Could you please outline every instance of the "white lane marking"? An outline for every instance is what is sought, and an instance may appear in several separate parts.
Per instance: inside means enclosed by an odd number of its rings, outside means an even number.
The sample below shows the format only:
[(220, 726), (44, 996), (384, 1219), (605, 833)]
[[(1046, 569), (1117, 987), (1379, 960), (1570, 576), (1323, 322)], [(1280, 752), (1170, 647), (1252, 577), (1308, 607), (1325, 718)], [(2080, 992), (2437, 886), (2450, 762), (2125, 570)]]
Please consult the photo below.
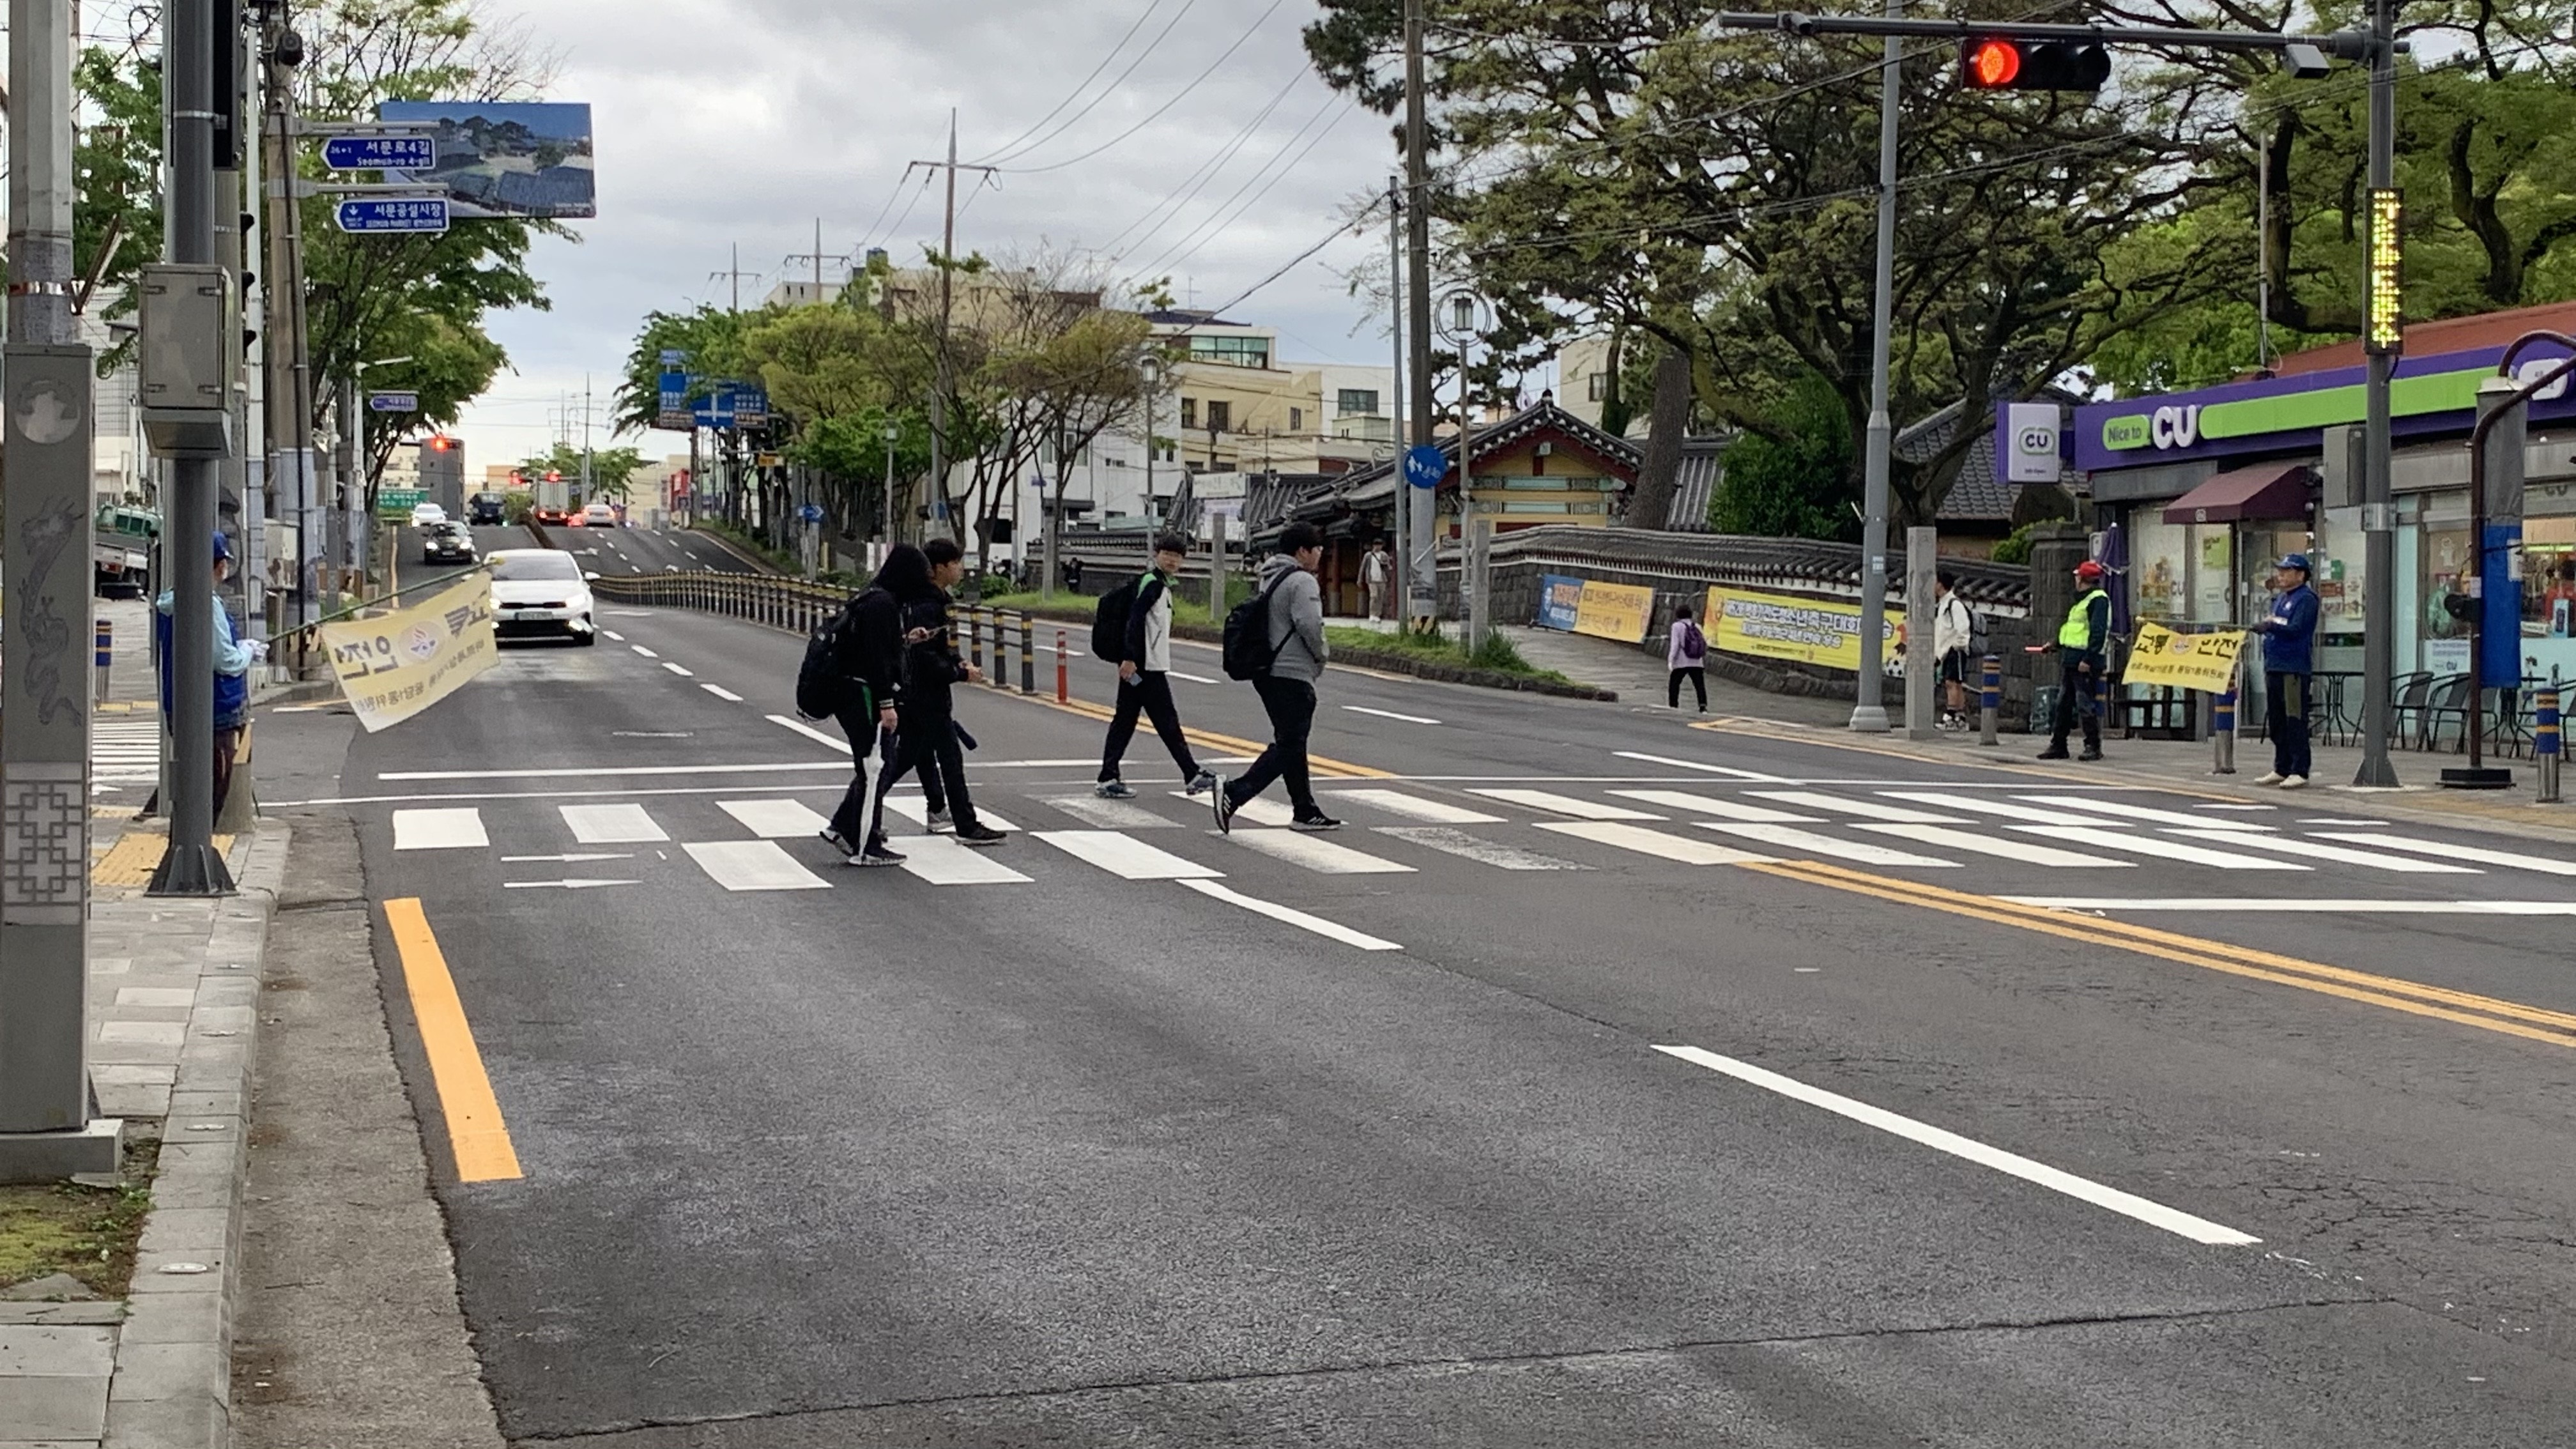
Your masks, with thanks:
[(1879, 794), (1889, 797), (1995, 816), (2019, 822), (2044, 825), (2053, 825), (2065, 821), (2065, 816), (2059, 812), (2041, 810), (2025, 805), (1982, 797), (1950, 794), (1935, 791), (1881, 790)]
[(638, 655), (647, 659), (659, 659), (658, 655), (654, 650), (639, 644), (634, 644), (629, 647)]
[(1770, 783), (1786, 783), (1785, 777), (1686, 759), (1632, 751), (1615, 751), (1616, 757), (1716, 774), (1721, 774), (1748, 781)]
[(1746, 792), (1755, 796), (1829, 813), (1900, 823), (1927, 824), (1963, 824), (1956, 816), (1938, 814), (1902, 806), (1890, 806), (1871, 801), (1850, 799), (1809, 791), (1758, 790)]
[(2391, 835), (2362, 832), (2321, 832), (2322, 838), (2420, 854), (2427, 854), (2564, 876), (2576, 876), (2576, 863), (2478, 847), (2417, 840)]
[(1792, 856), (1819, 855), (1847, 859), (1866, 864), (1916, 868), (1931, 867), (1956, 868), (1957, 862), (1861, 842), (1851, 842), (1786, 825), (1777, 824), (1700, 821), (1699, 827), (1776, 847), (1784, 854)]
[(900, 868), (915, 877), (939, 886), (1024, 883), (1032, 878), (1003, 864), (987, 851), (963, 845), (948, 835), (904, 839), (900, 850), (906, 857)]
[(2344, 828), (2373, 827), (2385, 827), (2390, 823), (2383, 820), (2328, 817), (2300, 818), (2298, 824), (2312, 826), (2326, 826)]
[(1355, 705), (1345, 704), (1340, 707), (1347, 711), (1404, 722), (1435, 726), (1443, 723), (1438, 719)]
[(743, 892), (831, 888), (827, 882), (812, 873), (771, 840), (684, 843), (683, 848), (708, 875), (728, 891)]
[(1359, 788), (1330, 791), (1335, 799), (1354, 802), (1405, 818), (1442, 825), (1501, 823), (1501, 817), (1394, 790), (1377, 788)]
[(2256, 812), (2272, 811), (2280, 808), (2274, 805), (2257, 803), (2227, 803), (2213, 802), (2196, 805), (2195, 809), (2207, 811)]
[(719, 808), (761, 838), (791, 838), (816, 836), (828, 825), (827, 818), (800, 802), (792, 799), (719, 800)]
[(1693, 866), (1737, 864), (1777, 859), (1772, 857), (1725, 847), (1710, 842), (1617, 822), (1580, 821), (1572, 822), (1537, 822), (1538, 828)]
[[(888, 811), (926, 828), (928, 812), (926, 801), (921, 795), (909, 793), (896, 793), (888, 796), (884, 804)], [(978, 822), (990, 828), (1006, 832), (1020, 831), (1020, 827), (979, 806), (976, 812)]]
[(2158, 838), (2129, 835), (2112, 828), (2092, 828), (2060, 824), (2047, 826), (2014, 825), (2007, 828), (2018, 833), (2044, 836), (2063, 843), (2091, 845), (2110, 850), (2142, 854), (2161, 859), (2230, 869), (2309, 871), (2311, 867), (2292, 862), (2211, 849)]
[(662, 842), (670, 838), (640, 804), (608, 804), (562, 805), (557, 809), (577, 841), (584, 844)]
[[(1039, 797), (1040, 802), (1095, 827), (1111, 830), (1163, 828), (1180, 828), (1179, 824), (1129, 801), (1086, 795)], [(1207, 808), (1202, 797), (1198, 807), (1203, 811)]]
[(743, 697), (715, 684), (702, 682), (700, 687), (718, 698), (727, 702), (742, 702)]
[(1590, 821), (1637, 821), (1660, 820), (1666, 817), (1619, 806), (1604, 804), (1546, 791), (1519, 789), (1471, 789), (1470, 794)]
[(1858, 823), (1855, 828), (1937, 846), (1990, 855), (2053, 868), (2134, 868), (2135, 862), (2085, 854), (1962, 829), (1931, 825), (1896, 823)]
[(674, 662), (664, 661), (662, 667), (678, 676), (685, 677), (694, 677), (692, 671)]
[(1887, 1110), (1752, 1065), (1691, 1046), (1656, 1045), (1656, 1051), (2060, 1193), (2200, 1243), (2217, 1246), (2251, 1246), (2261, 1241), (2253, 1236)]
[(2076, 796), (2022, 795), (2021, 799), (2063, 810), (2113, 816), (2160, 825), (2188, 828), (2216, 828), (2247, 832), (2271, 832), (2275, 827), (2247, 822), (2213, 820), (2209, 817), (2118, 802)]
[[(1237, 818), (1259, 826), (1282, 827), (1291, 824), (1294, 818), (1293, 808), (1283, 803), (1257, 797), (1237, 805), (1235, 813)], [(1173, 797), (1194, 805), (1200, 813), (1206, 813), (1210, 807), (1206, 795), (1192, 796), (1182, 789), (1169, 792)]]
[(2113, 911), (2211, 913), (2239, 912), (2268, 914), (2485, 915), (2513, 917), (2576, 917), (2576, 900), (2552, 901), (2328, 899), (2324, 898), (2241, 898), (2000, 897), (2012, 903), (2046, 909), (2108, 912)]
[(2282, 854), (2333, 861), (2399, 873), (2481, 873), (2477, 868), (2347, 848), (2284, 836), (2254, 836), (2227, 830), (2168, 830), (2164, 833), (2222, 844), (2277, 852)]
[(394, 847), (396, 851), (442, 849), (483, 848), (490, 844), (477, 807), (459, 808), (399, 809), (392, 812)]
[(640, 884), (639, 879), (567, 878), (562, 880), (540, 881), (503, 882), (504, 889), (559, 888), (574, 890)]
[(1224, 682), (1214, 678), (1177, 670), (1168, 671), (1170, 677), (1204, 685), (1216, 685)]
[(1795, 814), (1770, 807), (1749, 805), (1713, 796), (1688, 791), (1623, 789), (1610, 791), (1611, 795), (1664, 807), (1686, 815), (1702, 815), (1748, 822), (1785, 824), (1817, 822), (1821, 817)]
[(826, 732), (785, 714), (770, 714), (763, 717), (768, 721), (781, 726), (835, 750), (844, 755), (852, 754), (851, 746), (847, 740), (836, 734)]
[(1401, 951), (1401, 945), (1298, 910), (1248, 896), (1205, 879), (1183, 879), (1180, 884), (1201, 894), (1367, 951)]
[(616, 859), (634, 859), (633, 853), (576, 852), (574, 853), (525, 855), (505, 855), (499, 858), (503, 863), (580, 863)]
[(1176, 856), (1115, 831), (1102, 830), (1036, 831), (1033, 837), (1084, 862), (1129, 880), (1204, 879), (1221, 877), (1223, 873)]
[(603, 628), (599, 631), (603, 636), (613, 642), (626, 642), (625, 637), (617, 632)]
[(1363, 874), (1414, 873), (1416, 868), (1362, 852), (1317, 836), (1284, 829), (1235, 829), (1225, 838), (1263, 854), (1322, 874)]
[(638, 777), (688, 775), (828, 771), (844, 773), (850, 768), (843, 761), (822, 761), (806, 763), (733, 763), (657, 766), (602, 767), (575, 766), (473, 770), (379, 772), (379, 781), (413, 781)]
[(1589, 870), (1593, 867), (1486, 840), (1444, 826), (1374, 826), (1377, 833), (1490, 866), (1510, 870)]

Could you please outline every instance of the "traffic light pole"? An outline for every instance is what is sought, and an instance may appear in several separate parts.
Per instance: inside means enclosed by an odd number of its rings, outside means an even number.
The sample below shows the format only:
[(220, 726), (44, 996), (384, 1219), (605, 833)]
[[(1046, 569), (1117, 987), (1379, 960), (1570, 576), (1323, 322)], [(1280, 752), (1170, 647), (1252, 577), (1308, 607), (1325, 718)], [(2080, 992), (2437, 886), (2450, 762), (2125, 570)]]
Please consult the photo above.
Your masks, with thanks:
[[(2393, 706), (2395, 598), (2395, 540), (2392, 491), (2391, 386), (2397, 355), (2375, 350), (2367, 360), (2362, 523), (2365, 541), (2362, 744), (2364, 752), (2353, 783), (2361, 787), (2396, 788), (2399, 783), (2389, 753)], [(2393, 186), (2395, 50), (2393, 0), (2372, 0), (2367, 41), (2371, 74), (2368, 100), (2367, 183), (2375, 191)]]
[[(1884, 40), (1880, 128), (1879, 187), (1872, 323), (1871, 411), (1866, 426), (1865, 450), (1863, 562), (1859, 668), (1849, 728), (1855, 732), (1884, 733), (1891, 728), (1883, 702), (1886, 599), (1886, 547), (1892, 466), (1891, 363), (1893, 273), (1896, 236), (1902, 50), (1900, 38), (1890, 33)], [(1885, 0), (1889, 19), (1902, 15), (1902, 0)]]

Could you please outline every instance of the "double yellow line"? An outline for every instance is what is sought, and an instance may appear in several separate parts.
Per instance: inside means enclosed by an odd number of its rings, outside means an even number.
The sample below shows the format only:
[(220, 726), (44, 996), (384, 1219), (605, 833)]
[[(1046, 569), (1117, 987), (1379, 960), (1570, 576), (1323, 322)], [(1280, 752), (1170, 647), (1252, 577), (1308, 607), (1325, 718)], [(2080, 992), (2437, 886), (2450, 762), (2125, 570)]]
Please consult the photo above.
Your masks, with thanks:
[(2078, 915), (1859, 872), (1811, 861), (1748, 863), (1745, 868), (1782, 878), (2175, 962), (2562, 1047), (2576, 1047), (2576, 1015), (2325, 964), (2113, 920)]
[[(1231, 755), (1258, 756), (1268, 747), (1265, 743), (1185, 726), (1183, 733), (1193, 745)], [(1313, 774), (1329, 778), (1362, 779), (1392, 778), (1391, 772), (1309, 754), (1309, 767)], [(1113, 720), (1114, 711), (1111, 707), (1077, 699), (1062, 702), (1043, 696), (1013, 696), (1033, 699), (1038, 703), (1100, 722)]]

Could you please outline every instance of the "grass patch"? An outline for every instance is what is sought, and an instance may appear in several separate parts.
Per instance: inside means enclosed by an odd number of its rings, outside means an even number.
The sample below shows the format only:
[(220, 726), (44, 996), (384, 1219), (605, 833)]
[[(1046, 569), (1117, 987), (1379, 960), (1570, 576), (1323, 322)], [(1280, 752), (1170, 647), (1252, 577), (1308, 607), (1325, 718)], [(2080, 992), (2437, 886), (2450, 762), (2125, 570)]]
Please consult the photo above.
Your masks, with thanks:
[(1498, 633), (1489, 635), (1483, 648), (1470, 653), (1460, 642), (1443, 633), (1382, 632), (1348, 626), (1327, 626), (1327, 642), (1337, 651), (1393, 653), (1428, 661), (1484, 669), (1522, 678), (1572, 686), (1577, 683), (1559, 672), (1531, 666), (1508, 638)]
[[(1036, 592), (1016, 592), (986, 596), (977, 602), (979, 607), (1052, 613), (1090, 619), (1097, 605), (1096, 596), (1077, 594), (1067, 590), (1049, 597)], [(1173, 620), (1175, 624), (1199, 627), (1221, 627), (1222, 619), (1212, 619), (1207, 607), (1176, 595), (1173, 600)], [(1239, 603), (1253, 596), (1253, 581), (1240, 575), (1228, 579), (1229, 604)]]
[(150, 1206), (149, 1185), (157, 1163), (158, 1139), (130, 1135), (124, 1153), (117, 1187), (90, 1187), (69, 1183), (0, 1186), (0, 1286), (9, 1286), (56, 1273), (69, 1274), (105, 1299), (126, 1297), (144, 1218)]

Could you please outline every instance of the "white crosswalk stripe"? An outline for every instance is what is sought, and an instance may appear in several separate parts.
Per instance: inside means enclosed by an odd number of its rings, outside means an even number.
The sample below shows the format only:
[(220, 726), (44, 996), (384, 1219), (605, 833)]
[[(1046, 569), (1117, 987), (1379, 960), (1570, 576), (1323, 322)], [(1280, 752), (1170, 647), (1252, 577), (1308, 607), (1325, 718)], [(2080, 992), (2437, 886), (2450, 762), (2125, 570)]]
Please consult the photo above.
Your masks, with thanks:
[(1347, 801), (1404, 818), (1436, 825), (1455, 825), (1501, 823), (1502, 817), (1397, 790), (1378, 788), (1355, 788), (1328, 792), (1336, 801)]
[[(888, 796), (884, 802), (886, 810), (917, 825), (927, 826), (928, 809), (926, 800), (920, 795), (899, 793)], [(976, 811), (977, 822), (989, 828), (1007, 832), (1020, 831), (1019, 826), (979, 806)]]
[(1525, 871), (1538, 870), (1587, 871), (1589, 866), (1491, 841), (1443, 826), (1378, 826), (1374, 832), (1499, 869)]
[(1955, 868), (1957, 862), (1867, 843), (1846, 841), (1783, 824), (1701, 821), (1701, 827), (1776, 847), (1784, 854), (1799, 856), (1818, 855), (1845, 859), (1864, 864), (1912, 868)]
[(2458, 860), (2564, 876), (2576, 876), (2576, 863), (2473, 846), (2454, 845), (2369, 832), (2321, 832), (2323, 838), (2414, 853), (2450, 857)]
[(797, 800), (780, 798), (717, 802), (721, 809), (762, 838), (790, 838), (815, 836), (827, 827), (827, 819)]
[(1484, 788), (1469, 791), (1477, 796), (1583, 820), (1601, 822), (1662, 820), (1663, 816), (1546, 791), (1525, 789)]
[(1321, 837), (1282, 829), (1234, 829), (1226, 838), (1235, 843), (1268, 856), (1324, 874), (1366, 874), (1413, 873), (1417, 868), (1362, 852)]
[(1615, 821), (1539, 821), (1538, 828), (1686, 865), (1700, 866), (1738, 864), (1777, 858), (1731, 848), (1711, 842)]
[(1085, 794), (1077, 795), (1040, 797), (1040, 802), (1095, 828), (1109, 830), (1164, 828), (1179, 828), (1179, 822), (1167, 819), (1131, 801), (1111, 799)]
[(398, 809), (392, 812), (394, 847), (396, 851), (443, 849), (485, 848), (491, 844), (477, 807)]
[(670, 838), (639, 803), (563, 805), (557, 809), (577, 841), (584, 844), (663, 842)]
[(1885, 790), (1878, 793), (1889, 798), (1941, 806), (1955, 810), (1994, 816), (2022, 823), (2052, 825), (2063, 822), (2065, 818), (2062, 812), (2043, 810), (2029, 805), (1979, 795), (1909, 790)]
[(2061, 795), (2023, 795), (2022, 799), (2073, 813), (2079, 818), (2088, 813), (2181, 828), (2222, 829), (2234, 832), (2271, 832), (2275, 827), (2248, 821), (2192, 814), (2085, 796)]
[(2163, 860), (2173, 860), (2237, 870), (2278, 870), (2309, 871), (2310, 867), (2288, 861), (2217, 850), (2170, 840), (2126, 834), (2114, 828), (2067, 825), (2038, 826), (2018, 825), (2008, 827), (2017, 832), (2045, 836), (2064, 843), (2095, 845), (2104, 849), (2144, 854)]
[(713, 880), (730, 892), (747, 892), (830, 888), (830, 883), (812, 873), (771, 840), (684, 843), (683, 849)]
[(2240, 831), (2205, 829), (2197, 830), (2168, 830), (2164, 833), (2228, 845), (2354, 865), (2397, 873), (2482, 873), (2471, 867), (2378, 853), (2281, 836), (2251, 835)]
[(1751, 805), (1715, 796), (1685, 791), (1649, 789), (1623, 789), (1610, 792), (1615, 796), (1660, 806), (1682, 814), (1755, 823), (1788, 824), (1817, 823), (1820, 817), (1793, 813), (1767, 806)]
[(1129, 880), (1174, 880), (1222, 878), (1223, 872), (1192, 862), (1113, 830), (1035, 831), (1033, 837), (1075, 858)]
[(127, 784), (158, 780), (160, 758), (160, 724), (157, 714), (142, 717), (94, 718), (91, 745), (91, 773), (93, 782)]
[(988, 851), (964, 845), (949, 836), (932, 836), (902, 840), (900, 850), (906, 857), (900, 869), (932, 884), (941, 886), (1026, 883), (1032, 878), (1000, 862)]
[[(1290, 824), (1294, 817), (1293, 808), (1281, 802), (1257, 797), (1237, 805), (1234, 818), (1260, 826), (1283, 827)], [(1173, 798), (1187, 802), (1204, 814), (1210, 809), (1207, 796), (1191, 796), (1184, 790), (1169, 791)]]
[(1808, 791), (1760, 790), (1749, 792), (1760, 797), (1828, 813), (1898, 823), (1933, 824), (1962, 824), (1958, 817), (1902, 806), (1885, 805), (1874, 801), (1856, 800)]
[(1877, 822), (1857, 824), (1856, 829), (1907, 839), (1923, 844), (1994, 856), (2052, 868), (2134, 868), (2135, 862), (2085, 854), (2000, 836), (1982, 835), (1969, 830), (1935, 825)]

